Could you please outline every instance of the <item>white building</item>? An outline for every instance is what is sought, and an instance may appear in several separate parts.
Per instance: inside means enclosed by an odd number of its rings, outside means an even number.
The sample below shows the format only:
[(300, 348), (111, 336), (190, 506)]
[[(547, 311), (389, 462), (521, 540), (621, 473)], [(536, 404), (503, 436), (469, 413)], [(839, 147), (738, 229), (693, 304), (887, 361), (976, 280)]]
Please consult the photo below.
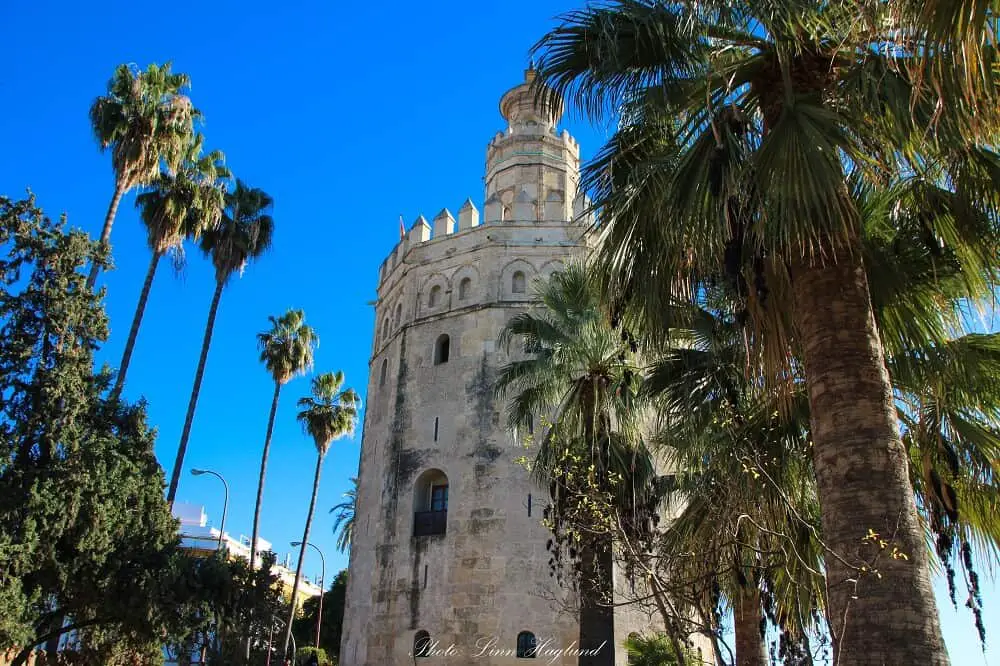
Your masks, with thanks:
[[(176, 502), (173, 507), (173, 514), (180, 522), (179, 534), (181, 538), (181, 547), (191, 550), (208, 554), (218, 550), (220, 546), (220, 532), (217, 528), (209, 526), (208, 518), (203, 506), (195, 504)], [(286, 593), (290, 594), (294, 579), (294, 566), (292, 553), (288, 552), (278, 558), (271, 572), (279, 578)], [(250, 537), (242, 535), (235, 539), (228, 533), (222, 534), (221, 545), (230, 555), (250, 561)], [(303, 577), (299, 584), (300, 602), (306, 598), (322, 594), (322, 588), (315, 582)], [(258, 537), (256, 563), (260, 563), (260, 554), (272, 550), (272, 543)]]

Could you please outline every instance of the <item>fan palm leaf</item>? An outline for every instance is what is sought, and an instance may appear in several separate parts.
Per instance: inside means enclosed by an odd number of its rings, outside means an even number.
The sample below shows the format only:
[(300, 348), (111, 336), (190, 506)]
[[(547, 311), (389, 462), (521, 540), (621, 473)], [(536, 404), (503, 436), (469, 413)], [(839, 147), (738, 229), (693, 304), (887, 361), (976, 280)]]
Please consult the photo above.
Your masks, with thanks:
[[(152, 63), (144, 72), (124, 64), (117, 67), (107, 86), (107, 93), (95, 99), (90, 109), (90, 119), (93, 132), (102, 151), (110, 151), (115, 178), (114, 194), (105, 218), (100, 238), (102, 246), (107, 247), (118, 206), (123, 195), (136, 186), (151, 184), (159, 175), (161, 162), (165, 162), (169, 170), (175, 171), (184, 158), (194, 132), (194, 122), (201, 117), (183, 91), (191, 85), (187, 75), (172, 72), (170, 62), (160, 66)], [(95, 262), (88, 277), (88, 287), (93, 287), (99, 267)]]
[(349, 549), (353, 541), (354, 528), (356, 523), (356, 513), (359, 484), (359, 477), (350, 477), (351, 489), (343, 494), (346, 500), (336, 505), (330, 509), (330, 513), (336, 513), (336, 518), (333, 527), (333, 531), (337, 536), (337, 548), (341, 553)]

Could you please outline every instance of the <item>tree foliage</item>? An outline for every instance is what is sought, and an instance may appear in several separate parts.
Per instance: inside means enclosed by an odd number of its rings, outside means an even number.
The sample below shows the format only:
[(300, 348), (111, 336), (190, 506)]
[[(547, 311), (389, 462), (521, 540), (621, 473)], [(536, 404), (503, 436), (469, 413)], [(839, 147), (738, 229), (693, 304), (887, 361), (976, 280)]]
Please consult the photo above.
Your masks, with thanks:
[(269, 316), (271, 329), (258, 333), (257, 339), (261, 360), (276, 384), (285, 384), (294, 377), (311, 369), (313, 364), (314, 351), (320, 341), (314, 329), (305, 323), (305, 313), (301, 310), (290, 309), (279, 317)]
[[(321, 624), (320, 647), (327, 655), (335, 659), (339, 658), (346, 595), (347, 577), (347, 570), (342, 570), (335, 577), (328, 590), (324, 591), (323, 600), (323, 615)], [(314, 641), (317, 615), (319, 608), (319, 596), (305, 600), (300, 614), (293, 623), (293, 634), (298, 646), (312, 645)], [(300, 655), (304, 650), (300, 647)]]
[(311, 394), (299, 399), (297, 403), (299, 410), (297, 418), (304, 432), (313, 439), (319, 457), (325, 456), (332, 441), (341, 437), (353, 435), (361, 403), (360, 396), (351, 388), (343, 388), (344, 376), (341, 371), (322, 373), (311, 380)]
[(253, 649), (251, 664), (256, 665), (265, 663), (268, 647), (275, 650), (280, 634), (280, 621), (287, 609), (280, 580), (271, 570), (277, 558), (272, 551), (261, 554), (260, 565), (252, 573), (248, 562), (241, 558), (228, 558), (218, 554), (199, 560), (192, 576), (185, 580), (189, 596), (197, 602), (197, 620), (191, 623), (191, 630), (179, 640), (170, 643), (167, 649), (173, 659), (180, 660), (204, 652), (209, 663), (224, 666), (244, 663), (246, 639), (249, 635)]
[(0, 197), (0, 383), (3, 393), (0, 415), (0, 648), (28, 649), (73, 628), (100, 663), (113, 664), (121, 653), (154, 653), (162, 636), (185, 632), (191, 621), (188, 600), (177, 596), (175, 576), (183, 575), (186, 563), (177, 549), (176, 525), (163, 498), (164, 477), (153, 453), (154, 434), (147, 424), (144, 404), (131, 405), (104, 399), (111, 377), (109, 371), (93, 369), (93, 353), (107, 336), (107, 321), (98, 297), (86, 285), (82, 269), (92, 260), (102, 263), (104, 254), (84, 234), (47, 219), (31, 197), (19, 202)]
[(624, 643), (628, 656), (628, 665), (633, 666), (678, 666), (683, 663), (694, 664), (703, 663), (694, 652), (685, 650), (686, 653), (679, 654), (674, 644), (663, 634), (648, 636), (633, 635), (628, 636)]
[(356, 513), (359, 481), (358, 477), (350, 477), (351, 489), (344, 493), (345, 501), (339, 503), (330, 509), (330, 513), (336, 513), (335, 521), (332, 529), (337, 538), (337, 547), (340, 552), (347, 550), (351, 547), (356, 521)]

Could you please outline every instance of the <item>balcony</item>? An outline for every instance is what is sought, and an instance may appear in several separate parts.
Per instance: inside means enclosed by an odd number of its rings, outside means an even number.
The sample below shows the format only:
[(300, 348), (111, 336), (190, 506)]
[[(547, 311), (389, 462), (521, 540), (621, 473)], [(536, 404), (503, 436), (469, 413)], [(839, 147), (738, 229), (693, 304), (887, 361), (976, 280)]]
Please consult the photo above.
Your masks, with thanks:
[(447, 517), (447, 510), (442, 511), (427, 511), (415, 512), (414, 517), (414, 526), (413, 537), (419, 537), (437, 535), (443, 535), (446, 533)]

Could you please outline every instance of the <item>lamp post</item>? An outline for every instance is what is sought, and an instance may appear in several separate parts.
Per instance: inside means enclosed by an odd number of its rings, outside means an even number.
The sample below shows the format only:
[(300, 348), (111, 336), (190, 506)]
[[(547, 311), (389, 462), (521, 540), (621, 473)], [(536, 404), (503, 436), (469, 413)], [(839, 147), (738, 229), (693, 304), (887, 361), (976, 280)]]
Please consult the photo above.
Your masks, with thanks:
[[(277, 616), (272, 616), (272, 622), (270, 628), (265, 666), (270, 666), (271, 662), (271, 657), (273, 649), (273, 636), (275, 625), (275, 623), (284, 624)], [(294, 636), (290, 636), (292, 644), (292, 662), (294, 663), (296, 652), (297, 654), (297, 649)]]
[(191, 469), (192, 476), (198, 476), (208, 474), (217, 477), (223, 483), (225, 491), (222, 518), (220, 525), (220, 533), (218, 541), (218, 549), (221, 551), (223, 547), (224, 535), (224, 530), (228, 507), (229, 491), (228, 485), (222, 475), (214, 471), (201, 469)]
[[(323, 606), (323, 598), (325, 590), (325, 558), (323, 552), (311, 542), (307, 542), (307, 545), (315, 549), (320, 556), (321, 560), (321, 580), (320, 584), (321, 592), (319, 599), (319, 604), (315, 640), (315, 647), (318, 651), (320, 642), (320, 629), (322, 620)], [(290, 543), (292, 547), (297, 547), (301, 546), (301, 542), (295, 541)]]

